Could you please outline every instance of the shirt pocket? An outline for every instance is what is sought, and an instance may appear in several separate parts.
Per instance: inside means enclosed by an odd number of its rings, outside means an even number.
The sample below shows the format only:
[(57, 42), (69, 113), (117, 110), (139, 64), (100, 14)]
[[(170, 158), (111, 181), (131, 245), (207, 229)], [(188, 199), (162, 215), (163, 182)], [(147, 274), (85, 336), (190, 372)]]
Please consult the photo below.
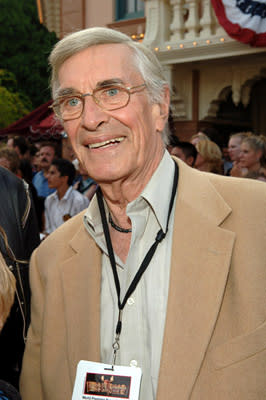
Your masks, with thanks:
[(244, 335), (239, 336), (225, 343), (214, 348), (212, 351), (211, 359), (214, 365), (215, 369), (221, 369), (229, 366), (233, 364), (247, 359), (254, 356), (259, 353), (266, 350), (266, 321), (254, 330)]

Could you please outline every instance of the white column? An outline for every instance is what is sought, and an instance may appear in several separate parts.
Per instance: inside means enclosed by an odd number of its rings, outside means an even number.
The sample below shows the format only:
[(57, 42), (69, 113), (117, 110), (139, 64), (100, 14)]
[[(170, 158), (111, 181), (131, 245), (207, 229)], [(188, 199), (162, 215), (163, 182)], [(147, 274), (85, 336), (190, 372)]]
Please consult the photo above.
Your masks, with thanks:
[(188, 18), (185, 24), (186, 29), (187, 33), (185, 34), (185, 38), (188, 39), (196, 39), (197, 36), (199, 36), (200, 25), (199, 24), (199, 0), (186, 0), (186, 5), (189, 11)]
[(216, 36), (220, 36), (222, 37), (226, 35), (228, 35), (227, 34), (223, 28), (220, 24), (217, 18), (214, 10), (212, 6), (211, 7), (212, 20), (214, 21), (214, 33)]
[(184, 24), (184, 11), (185, 13), (184, 4), (184, 0), (171, 0), (170, 3), (172, 7), (173, 20), (170, 26), (171, 33), (172, 33), (171, 37), (171, 41), (176, 41), (184, 38), (185, 25)]
[(145, 30), (144, 44), (148, 46), (155, 47), (159, 46), (170, 39), (170, 28), (169, 30), (170, 22), (170, 7), (169, 3), (163, 0), (145, 0), (146, 29)]
[(216, 22), (214, 18), (213, 17), (211, 2), (211, 0), (203, 0), (202, 3), (202, 16), (200, 20), (200, 25), (202, 29), (200, 33), (200, 37), (208, 39), (210, 39), (210, 37), (213, 33), (213, 29), (214, 25)]

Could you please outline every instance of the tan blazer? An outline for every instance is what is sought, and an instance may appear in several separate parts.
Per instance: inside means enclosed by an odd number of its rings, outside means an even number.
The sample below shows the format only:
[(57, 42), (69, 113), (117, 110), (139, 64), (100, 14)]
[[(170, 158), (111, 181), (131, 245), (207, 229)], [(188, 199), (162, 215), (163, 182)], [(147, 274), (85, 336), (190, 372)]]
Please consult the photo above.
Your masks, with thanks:
[[(266, 400), (266, 184), (241, 178), (223, 177), (197, 171), (178, 161), (180, 171), (176, 206), (170, 283), (167, 314), (158, 388), (157, 400)], [(101, 253), (82, 225), (83, 212), (65, 224), (45, 240), (33, 255), (31, 265), (32, 309), (32, 322), (28, 337), (21, 380), (21, 391), (23, 400), (71, 400), (77, 362), (82, 359), (100, 361), (100, 303)]]

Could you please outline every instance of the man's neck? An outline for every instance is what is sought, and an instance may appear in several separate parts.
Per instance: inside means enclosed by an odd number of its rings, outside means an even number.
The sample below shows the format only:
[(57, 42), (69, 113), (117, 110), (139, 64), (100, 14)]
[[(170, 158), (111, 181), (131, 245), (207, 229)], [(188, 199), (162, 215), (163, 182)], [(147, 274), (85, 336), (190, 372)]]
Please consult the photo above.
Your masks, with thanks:
[(44, 177), (48, 172), (50, 167), (46, 168), (42, 168), (42, 173), (43, 171)]
[(69, 188), (69, 186), (67, 185), (62, 185), (61, 187), (57, 188), (57, 194), (60, 201), (62, 199)]
[[(163, 157), (164, 153), (164, 149), (163, 149), (161, 156), (146, 170), (141, 171), (143, 176), (131, 176), (130, 178), (109, 183), (99, 183), (106, 203), (108, 207), (108, 209), (115, 224), (124, 229), (131, 229), (131, 222), (126, 213), (127, 205), (131, 202), (138, 198), (150, 180), (153, 174), (158, 167)], [(115, 239), (120, 235), (113, 235)], [(126, 236), (128, 237), (132, 236), (127, 234)]]

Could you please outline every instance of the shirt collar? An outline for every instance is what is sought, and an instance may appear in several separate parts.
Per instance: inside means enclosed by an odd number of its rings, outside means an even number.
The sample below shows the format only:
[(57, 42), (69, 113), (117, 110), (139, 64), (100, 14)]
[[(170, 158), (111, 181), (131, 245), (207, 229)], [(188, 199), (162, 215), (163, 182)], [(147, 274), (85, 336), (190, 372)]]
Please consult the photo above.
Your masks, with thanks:
[[(169, 153), (166, 149), (164, 155), (159, 165), (152, 176), (150, 180), (142, 192), (139, 197), (145, 200), (148, 204), (154, 213), (160, 226), (164, 232), (166, 231), (167, 219), (168, 215), (169, 207), (172, 191), (174, 174), (174, 162), (169, 154)], [(138, 201), (138, 198), (132, 202), (128, 204), (128, 212), (133, 206), (134, 208), (134, 203)]]
[(63, 199), (67, 200), (72, 192), (73, 191), (73, 187), (71, 186), (69, 186), (69, 187), (64, 195), (62, 199)]
[(73, 188), (74, 187), (70, 186), (69, 187), (62, 198), (59, 200), (58, 193), (57, 191), (51, 194), (50, 196), (58, 199), (59, 201), (63, 200), (67, 200), (68, 199), (70, 195), (73, 190)]
[[(150, 180), (138, 198), (128, 204), (127, 209), (128, 214), (140, 201), (144, 204), (143, 207), (148, 206), (152, 209), (163, 231), (165, 232), (166, 228), (169, 207), (168, 207), (170, 200), (172, 191), (174, 172), (174, 162), (169, 154), (166, 149), (162, 159)], [(89, 231), (93, 231), (94, 235), (102, 234), (102, 223), (97, 201), (97, 197), (94, 195), (84, 216), (84, 222), (85, 226)], [(144, 198), (145, 203), (141, 200)]]

